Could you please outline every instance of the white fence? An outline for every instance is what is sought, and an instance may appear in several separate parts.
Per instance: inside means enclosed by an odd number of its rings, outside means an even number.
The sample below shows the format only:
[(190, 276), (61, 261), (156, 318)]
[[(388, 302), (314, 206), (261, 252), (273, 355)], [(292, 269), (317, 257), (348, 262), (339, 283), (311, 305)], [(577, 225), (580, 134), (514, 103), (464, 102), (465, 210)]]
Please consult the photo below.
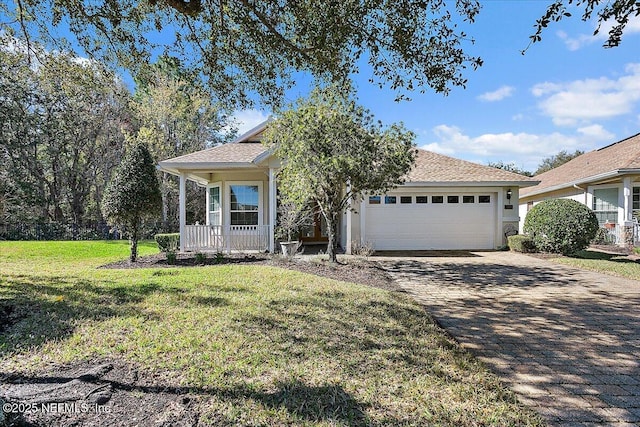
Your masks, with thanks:
[(265, 251), (269, 250), (269, 225), (185, 225), (185, 250), (190, 251), (196, 251), (201, 250), (221, 252), (241, 251)]
[[(623, 227), (617, 224), (607, 224), (607, 225), (600, 227), (606, 230), (605, 244), (623, 244)], [(633, 223), (634, 237), (633, 242), (635, 246), (640, 245), (640, 228), (638, 223)]]

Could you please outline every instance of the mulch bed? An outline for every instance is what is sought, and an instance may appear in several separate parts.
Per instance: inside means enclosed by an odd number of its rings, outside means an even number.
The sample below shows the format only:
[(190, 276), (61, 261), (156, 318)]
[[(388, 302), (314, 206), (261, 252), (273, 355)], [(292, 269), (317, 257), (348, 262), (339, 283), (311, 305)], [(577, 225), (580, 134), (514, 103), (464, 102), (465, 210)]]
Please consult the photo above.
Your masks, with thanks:
[(168, 263), (165, 254), (157, 254), (139, 258), (135, 263), (125, 260), (105, 265), (99, 268), (118, 269), (145, 268), (182, 268), (206, 266), (217, 266), (233, 264), (256, 265), (268, 265), (307, 273), (342, 281), (353, 282), (373, 287), (394, 291), (401, 291), (400, 287), (393, 281), (381, 265), (374, 260), (363, 258), (355, 258), (341, 261), (336, 264), (332, 264), (322, 258), (311, 256), (288, 258), (276, 255), (266, 254), (225, 254), (222, 258), (218, 258), (214, 255), (208, 255), (205, 259), (198, 263), (194, 254), (178, 254), (176, 260), (173, 264)]

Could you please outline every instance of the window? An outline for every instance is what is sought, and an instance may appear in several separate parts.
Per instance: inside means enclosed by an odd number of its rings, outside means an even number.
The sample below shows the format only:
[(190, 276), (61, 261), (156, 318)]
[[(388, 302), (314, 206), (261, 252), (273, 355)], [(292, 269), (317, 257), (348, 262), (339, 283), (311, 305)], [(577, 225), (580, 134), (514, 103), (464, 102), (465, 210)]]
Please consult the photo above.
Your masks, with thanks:
[(396, 196), (385, 196), (385, 204), (396, 204), (397, 200)]
[(635, 210), (640, 210), (640, 187), (633, 187), (633, 194), (632, 209)]
[(600, 224), (606, 223), (607, 221), (617, 223), (618, 219), (618, 188), (609, 188), (607, 189), (595, 189), (593, 193), (593, 209)]
[(471, 195), (465, 195), (467, 196), (463, 196), (463, 203), (467, 204), (470, 203), (475, 203), (475, 196)]
[(428, 196), (416, 196), (416, 203), (419, 204), (426, 204), (428, 201)]
[(442, 204), (444, 201), (444, 196), (432, 196), (432, 203), (437, 204)]
[(478, 197), (478, 202), (481, 203), (490, 203), (491, 199), (489, 195), (481, 195), (479, 196)]
[(411, 204), (412, 202), (412, 197), (410, 196), (401, 196), (400, 199), (400, 203), (403, 204)]
[(376, 205), (381, 203), (381, 197), (379, 196), (369, 196), (369, 204), (372, 205)]
[(459, 203), (459, 196), (447, 196), (447, 203), (451, 204), (455, 204)]
[(257, 185), (230, 185), (230, 213), (231, 225), (258, 225), (259, 217), (258, 209), (259, 201), (259, 191)]
[(214, 187), (209, 187), (209, 216), (211, 225), (221, 225), (221, 201), (220, 186)]

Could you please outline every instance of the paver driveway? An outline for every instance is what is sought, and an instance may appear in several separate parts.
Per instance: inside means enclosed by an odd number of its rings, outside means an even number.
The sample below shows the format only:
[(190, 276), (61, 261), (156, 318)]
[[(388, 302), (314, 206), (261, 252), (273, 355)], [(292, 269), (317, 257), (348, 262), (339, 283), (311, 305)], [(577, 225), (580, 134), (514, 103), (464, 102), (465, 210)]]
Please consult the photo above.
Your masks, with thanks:
[(429, 257), (378, 258), (404, 290), (421, 302), (442, 326), (495, 371), (519, 396), (522, 402), (534, 408), (552, 425), (640, 425), (640, 282), (562, 266), (545, 260), (511, 252), (458, 253), (457, 256)]

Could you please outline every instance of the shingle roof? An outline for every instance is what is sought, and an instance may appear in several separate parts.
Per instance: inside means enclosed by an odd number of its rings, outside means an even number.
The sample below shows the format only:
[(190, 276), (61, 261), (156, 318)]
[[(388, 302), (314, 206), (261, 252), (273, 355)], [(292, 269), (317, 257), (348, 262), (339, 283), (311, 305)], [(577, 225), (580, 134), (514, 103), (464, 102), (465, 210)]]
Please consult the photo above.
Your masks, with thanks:
[(486, 182), (520, 182), (524, 184), (528, 183), (535, 184), (535, 181), (528, 177), (511, 172), (439, 154), (429, 151), (419, 149), (414, 168), (407, 175), (407, 181), (412, 182), (467, 182), (471, 183)]
[(246, 142), (241, 143), (233, 143), (225, 144), (170, 159), (160, 162), (161, 166), (169, 164), (177, 166), (178, 164), (185, 165), (192, 163), (198, 163), (202, 164), (211, 163), (251, 163), (259, 156), (268, 150), (262, 143)]
[[(424, 150), (419, 149), (414, 167), (406, 176), (408, 182), (414, 182), (427, 183), (431, 182), (448, 183), (455, 183), (508, 182), (534, 185), (536, 181), (524, 176), (503, 170), (462, 160)], [(226, 144), (174, 158), (160, 162), (160, 166), (166, 170), (186, 169), (190, 170), (216, 166), (221, 168), (221, 164), (228, 163), (241, 164), (246, 162), (247, 166), (268, 151), (263, 144), (251, 142), (239, 142)]]
[(521, 191), (520, 195), (523, 197), (532, 193), (537, 194), (546, 190), (550, 191), (571, 186), (580, 182), (586, 182), (593, 177), (623, 169), (640, 169), (640, 133), (605, 147), (585, 153), (558, 167), (534, 177), (541, 182), (537, 185)]

